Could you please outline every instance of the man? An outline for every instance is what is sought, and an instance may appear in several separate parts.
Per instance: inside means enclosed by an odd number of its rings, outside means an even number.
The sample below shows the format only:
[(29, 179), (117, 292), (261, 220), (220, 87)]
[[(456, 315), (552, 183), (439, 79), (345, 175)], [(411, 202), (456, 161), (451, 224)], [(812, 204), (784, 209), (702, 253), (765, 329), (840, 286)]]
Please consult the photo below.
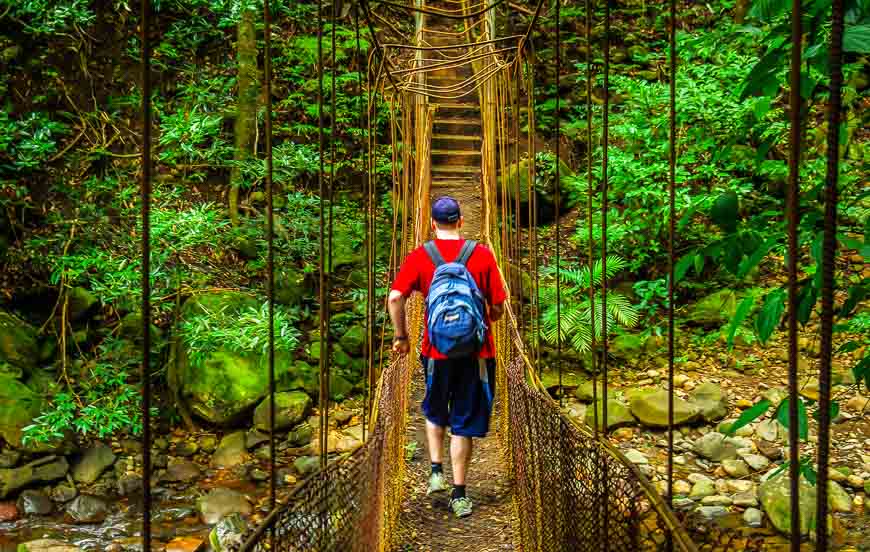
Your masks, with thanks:
[(492, 407), (495, 361), (491, 324), (504, 314), (504, 302), (507, 297), (493, 253), (487, 247), (463, 240), (460, 233), (463, 222), (459, 204), (455, 199), (446, 196), (437, 199), (432, 206), (431, 217), (435, 240), (411, 252), (401, 267), (389, 294), (389, 310), (394, 327), (393, 351), (400, 355), (406, 355), (410, 349), (405, 313), (406, 299), (416, 290), (431, 300), (430, 289), (438, 264), (465, 261), (464, 265), (485, 301), (486, 306), (482, 305), (485, 335), (476, 352), (449, 357), (430, 343), (428, 312), (421, 353), (421, 358), (426, 376), (426, 391), (422, 406), (426, 420), (426, 432), (431, 463), (427, 494), (446, 491), (448, 487), (442, 470), (442, 450), (446, 426), (451, 428), (450, 451), (454, 482), (449, 506), (459, 518), (472, 514), (472, 502), (466, 495), (466, 475), (472, 452), (472, 439), (486, 436)]

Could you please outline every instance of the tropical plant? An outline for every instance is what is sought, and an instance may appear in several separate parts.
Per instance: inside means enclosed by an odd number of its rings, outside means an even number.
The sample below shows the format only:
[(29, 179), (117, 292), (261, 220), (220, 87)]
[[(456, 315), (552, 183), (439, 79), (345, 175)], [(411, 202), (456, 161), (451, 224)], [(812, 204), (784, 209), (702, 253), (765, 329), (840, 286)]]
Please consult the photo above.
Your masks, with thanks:
[[(541, 302), (545, 305), (542, 317), (541, 335), (545, 341), (552, 344), (556, 342), (558, 328), (561, 327), (562, 341), (581, 353), (590, 352), (594, 332), (596, 342), (602, 339), (602, 304), (599, 289), (602, 284), (604, 271), (602, 262), (599, 258), (594, 264), (591, 271), (587, 265), (581, 268), (561, 268), (559, 272), (561, 283), (561, 312), (557, 313), (555, 277), (556, 267), (547, 267), (543, 269), (544, 280), (540, 289)], [(639, 317), (637, 309), (626, 295), (612, 290), (607, 290), (607, 311), (606, 328), (609, 335), (617, 326), (632, 327), (637, 323)], [(627, 267), (628, 263), (618, 255), (607, 256), (606, 278), (610, 279)], [(589, 297), (590, 286), (595, 293), (596, 298), (593, 310)], [(595, 323), (593, 328), (593, 311)]]

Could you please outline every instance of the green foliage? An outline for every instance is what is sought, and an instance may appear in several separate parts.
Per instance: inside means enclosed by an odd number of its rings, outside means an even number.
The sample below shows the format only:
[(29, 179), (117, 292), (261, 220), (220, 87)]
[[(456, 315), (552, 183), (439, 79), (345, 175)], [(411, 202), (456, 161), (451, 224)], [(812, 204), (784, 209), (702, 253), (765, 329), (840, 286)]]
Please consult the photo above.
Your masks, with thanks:
[[(603, 263), (599, 260), (594, 263), (591, 272), (588, 266), (572, 269), (564, 268), (560, 269), (561, 291), (561, 334), (563, 343), (568, 343), (578, 352), (584, 353), (590, 350), (594, 334), (596, 342), (601, 340), (603, 314), (601, 297), (597, 290), (602, 284), (604, 274)], [(544, 307), (541, 332), (543, 339), (551, 344), (556, 342), (560, 325), (556, 307), (555, 267), (546, 267), (542, 269), (544, 278), (541, 283), (540, 299)], [(617, 326), (632, 327), (637, 323), (638, 313), (636, 308), (627, 297), (620, 293), (608, 289), (607, 302), (606, 331), (609, 335)], [(608, 256), (606, 278), (610, 279), (627, 267), (627, 263), (619, 256)], [(598, 296), (593, 309), (589, 299), (590, 287)], [(591, 326), (594, 311), (595, 327)]]
[[(213, 353), (220, 350), (228, 350), (242, 355), (257, 354), (268, 354), (269, 339), (268, 302), (264, 302), (259, 308), (249, 308), (238, 314), (229, 315), (223, 310), (208, 312), (203, 306), (202, 311), (184, 320), (180, 328), (181, 335), (191, 351), (191, 362), (195, 365), (201, 364)], [(298, 310), (276, 306), (274, 314), (274, 323), (275, 351), (292, 352), (299, 346), (300, 333), (297, 327), (298, 317)]]
[(138, 370), (141, 360), (129, 342), (119, 338), (111, 337), (103, 341), (98, 348), (93, 359), (84, 364), (82, 377), (76, 378), (77, 388), (55, 394), (48, 409), (35, 419), (33, 424), (24, 428), (24, 443), (43, 443), (62, 438), (69, 430), (87, 437), (105, 438), (117, 434), (139, 435), (142, 431), (140, 383), (131, 380), (131, 374)]
[[(38, 111), (30, 112), (20, 118), (16, 119), (10, 116), (11, 107), (0, 110), (0, 184), (5, 183), (7, 178), (20, 177), (41, 169), (58, 150), (58, 139), (67, 133), (67, 125), (53, 120), (48, 113)], [(0, 205), (3, 201), (3, 195), (0, 195)], [(8, 185), (15, 185), (10, 180)]]

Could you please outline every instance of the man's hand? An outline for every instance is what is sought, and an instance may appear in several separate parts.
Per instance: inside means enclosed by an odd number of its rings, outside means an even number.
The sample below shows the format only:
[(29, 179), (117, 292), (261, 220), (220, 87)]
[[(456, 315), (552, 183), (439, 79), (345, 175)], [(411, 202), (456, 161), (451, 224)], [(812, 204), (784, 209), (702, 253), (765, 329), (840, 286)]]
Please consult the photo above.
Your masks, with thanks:
[(410, 344), (408, 338), (402, 339), (394, 339), (392, 347), (393, 352), (400, 356), (404, 356), (408, 354), (410, 350)]

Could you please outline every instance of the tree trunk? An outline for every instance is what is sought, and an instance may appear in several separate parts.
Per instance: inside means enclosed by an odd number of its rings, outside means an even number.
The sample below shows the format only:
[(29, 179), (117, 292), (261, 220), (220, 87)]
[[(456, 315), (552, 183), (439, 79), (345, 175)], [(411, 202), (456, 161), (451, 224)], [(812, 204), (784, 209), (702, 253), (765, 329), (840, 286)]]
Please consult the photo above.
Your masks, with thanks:
[(238, 93), (237, 110), (234, 126), (235, 143), (234, 158), (236, 162), (231, 172), (229, 199), (229, 212), (233, 226), (238, 225), (238, 210), (239, 192), (242, 182), (242, 175), (238, 164), (250, 158), (255, 140), (256, 128), (258, 85), (258, 73), (255, 16), (256, 12), (250, 9), (243, 9), (238, 28), (237, 55), (238, 67)]
[(736, 0), (734, 11), (734, 22), (738, 24), (743, 24), (746, 16), (751, 6), (751, 0)]

